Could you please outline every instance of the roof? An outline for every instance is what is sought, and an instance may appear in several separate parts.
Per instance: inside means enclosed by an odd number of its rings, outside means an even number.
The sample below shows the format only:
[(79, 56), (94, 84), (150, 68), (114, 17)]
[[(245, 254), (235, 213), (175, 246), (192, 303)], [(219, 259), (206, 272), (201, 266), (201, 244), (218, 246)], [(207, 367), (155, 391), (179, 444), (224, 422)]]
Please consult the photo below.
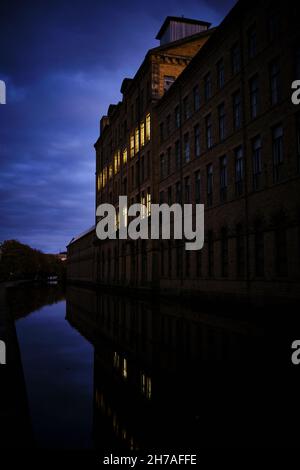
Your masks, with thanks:
[(195, 24), (210, 27), (212, 23), (204, 21), (182, 17), (171, 16), (167, 16), (156, 37), (159, 41), (163, 35), (168, 26), (171, 21), (178, 21), (184, 23)]
[(95, 225), (85, 231), (74, 237), (71, 240), (67, 246), (68, 246), (74, 243), (80, 239), (94, 231), (95, 231)]

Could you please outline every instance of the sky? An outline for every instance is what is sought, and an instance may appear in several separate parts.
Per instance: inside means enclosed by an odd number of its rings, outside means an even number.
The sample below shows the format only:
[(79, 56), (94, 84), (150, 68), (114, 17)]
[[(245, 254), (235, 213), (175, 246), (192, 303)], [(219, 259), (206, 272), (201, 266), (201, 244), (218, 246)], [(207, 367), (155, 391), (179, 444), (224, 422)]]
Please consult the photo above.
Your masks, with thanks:
[(133, 77), (148, 50), (159, 45), (155, 37), (167, 15), (182, 16), (210, 21), (216, 27), (234, 4), (235, 0), (117, 0), (113, 2), (98, 0), (18, 0), (2, 0), (0, 11), (0, 80), (5, 80), (7, 92), (6, 104), (0, 106), (0, 241), (15, 239), (46, 252), (56, 253), (64, 250), (71, 239), (94, 224), (95, 162), (94, 144), (99, 135), (99, 121), (111, 103), (117, 103), (121, 98), (120, 87), (124, 77)]

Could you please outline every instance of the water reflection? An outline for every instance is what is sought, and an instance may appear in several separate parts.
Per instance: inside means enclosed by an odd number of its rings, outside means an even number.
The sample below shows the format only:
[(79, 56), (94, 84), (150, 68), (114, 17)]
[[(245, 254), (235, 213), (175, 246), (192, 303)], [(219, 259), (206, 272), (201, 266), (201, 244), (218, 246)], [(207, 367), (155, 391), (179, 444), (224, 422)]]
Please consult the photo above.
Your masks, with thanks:
[[(270, 327), (267, 333), (263, 321), (259, 325), (252, 322), (225, 318), (213, 312), (201, 313), (201, 308), (188, 308), (174, 303), (152, 302), (103, 293), (99, 294), (79, 288), (69, 288), (67, 294), (67, 320), (81, 332), (95, 347), (94, 360), (94, 438), (96, 447), (100, 452), (132, 450), (196, 450), (202, 447), (247, 447), (283, 444), (284, 440), (290, 438), (289, 445), (295, 440), (288, 422), (295, 410), (287, 404), (285, 397), (290, 396), (298, 379), (285, 373), (290, 370), (285, 362), (280, 369), (280, 357), (273, 352), (270, 360), (270, 337), (276, 341), (275, 330)], [(278, 380), (287, 380), (284, 396), (278, 390)], [(282, 341), (287, 339), (281, 327)]]

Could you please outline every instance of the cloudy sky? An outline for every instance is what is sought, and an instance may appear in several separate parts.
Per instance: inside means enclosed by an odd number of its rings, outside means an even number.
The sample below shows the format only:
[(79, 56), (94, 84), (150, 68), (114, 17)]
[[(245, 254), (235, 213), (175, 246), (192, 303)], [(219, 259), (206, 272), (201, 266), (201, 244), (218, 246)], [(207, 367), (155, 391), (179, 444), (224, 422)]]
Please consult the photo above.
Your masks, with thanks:
[(7, 83), (7, 105), (0, 105), (0, 241), (13, 238), (47, 252), (56, 252), (63, 250), (72, 237), (94, 224), (94, 184), (95, 162), (93, 145), (98, 136), (100, 117), (105, 114), (109, 104), (120, 100), (120, 86), (123, 78), (133, 76), (143, 59), (147, 50), (158, 45), (155, 36), (167, 15), (176, 15), (206, 20), (218, 25), (235, 0), (120, 0), (112, 2), (105, 0), (18, 0), (1, 0), (0, 55), (0, 79)]

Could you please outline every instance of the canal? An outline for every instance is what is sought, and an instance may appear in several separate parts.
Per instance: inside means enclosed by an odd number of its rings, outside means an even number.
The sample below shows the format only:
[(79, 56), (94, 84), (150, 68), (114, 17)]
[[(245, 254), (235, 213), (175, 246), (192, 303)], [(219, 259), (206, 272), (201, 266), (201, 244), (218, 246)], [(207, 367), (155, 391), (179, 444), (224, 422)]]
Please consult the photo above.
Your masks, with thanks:
[(269, 312), (245, 315), (243, 310), (231, 310), (230, 315), (222, 309), (211, 309), (164, 300), (129, 297), (70, 286), (64, 293), (56, 286), (9, 289), (8, 298), (9, 307), (14, 317), (22, 360), (35, 447), (48, 449), (91, 449), (103, 454), (110, 453), (170, 451), (196, 453), (200, 448), (272, 446), (297, 444), (299, 434), (290, 423), (298, 423), (299, 373), (290, 361), (290, 345), (294, 338), (298, 324), (291, 313), (288, 323), (282, 320), (282, 315)]

